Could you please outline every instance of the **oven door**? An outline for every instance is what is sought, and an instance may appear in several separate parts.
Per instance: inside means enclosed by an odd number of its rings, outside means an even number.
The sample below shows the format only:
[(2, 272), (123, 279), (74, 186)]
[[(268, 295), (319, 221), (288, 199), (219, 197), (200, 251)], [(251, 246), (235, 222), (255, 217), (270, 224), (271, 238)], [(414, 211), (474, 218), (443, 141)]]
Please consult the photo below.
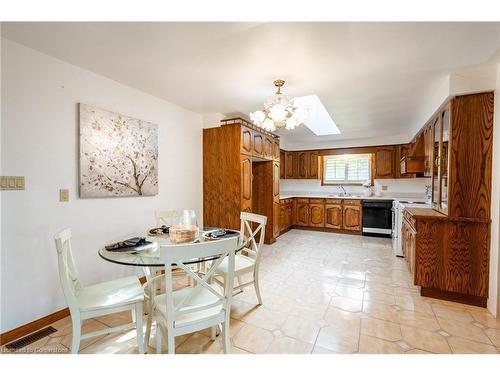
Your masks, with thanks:
[(380, 235), (388, 237), (391, 237), (392, 231), (392, 201), (363, 201), (363, 235)]

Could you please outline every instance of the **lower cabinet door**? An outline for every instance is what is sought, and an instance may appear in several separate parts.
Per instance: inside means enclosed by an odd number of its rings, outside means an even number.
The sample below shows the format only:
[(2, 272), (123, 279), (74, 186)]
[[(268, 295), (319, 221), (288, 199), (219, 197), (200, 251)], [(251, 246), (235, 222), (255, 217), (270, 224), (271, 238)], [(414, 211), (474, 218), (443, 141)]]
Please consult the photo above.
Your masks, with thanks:
[(325, 226), (326, 228), (337, 229), (342, 229), (342, 217), (343, 215), (342, 210), (342, 206), (341, 204), (335, 205), (331, 205), (327, 204), (326, 206), (325, 204)]
[(310, 219), (309, 225), (313, 227), (324, 227), (325, 225), (325, 217), (324, 208), (325, 208), (323, 204), (310, 204), (309, 207), (309, 221)]
[(303, 226), (309, 226), (309, 204), (297, 204), (296, 211), (296, 219), (295, 221), (296, 225)]
[(273, 237), (275, 238), (279, 236), (280, 230), (280, 219), (279, 221), (280, 213), (280, 203), (278, 202), (274, 202), (273, 205), (273, 221), (272, 219), (273, 224), (272, 229), (273, 227)]
[(358, 232), (361, 231), (361, 206), (343, 206), (343, 230), (356, 231)]

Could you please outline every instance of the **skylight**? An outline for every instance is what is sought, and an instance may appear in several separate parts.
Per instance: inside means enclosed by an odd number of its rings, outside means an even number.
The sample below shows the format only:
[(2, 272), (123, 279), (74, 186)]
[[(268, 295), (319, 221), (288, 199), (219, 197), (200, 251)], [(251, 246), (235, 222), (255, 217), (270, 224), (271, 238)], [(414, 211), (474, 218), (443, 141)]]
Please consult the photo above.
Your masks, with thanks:
[(340, 131), (321, 102), (317, 95), (307, 95), (309, 96), (295, 97), (294, 99), (295, 103), (301, 107), (308, 109), (308, 113), (307, 118), (304, 124), (317, 136), (337, 134), (340, 134)]

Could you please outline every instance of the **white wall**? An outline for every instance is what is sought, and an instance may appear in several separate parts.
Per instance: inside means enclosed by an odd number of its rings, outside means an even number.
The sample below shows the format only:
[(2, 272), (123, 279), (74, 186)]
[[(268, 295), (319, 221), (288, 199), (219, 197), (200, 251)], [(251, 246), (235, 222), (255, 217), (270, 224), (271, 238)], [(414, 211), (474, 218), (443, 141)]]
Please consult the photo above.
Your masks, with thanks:
[[(106, 262), (98, 257), (97, 250), (104, 243), (143, 233), (154, 224), (155, 209), (194, 208), (201, 217), (202, 201), (202, 121), (201, 116), (116, 82), (3, 39), (2, 44), (2, 112), (1, 163), (2, 173), (8, 175), (22, 175), (26, 177), (26, 191), (3, 192), (2, 220), (1, 283), (1, 333), (65, 307), (58, 278), (56, 253), (53, 238), (54, 234), (67, 226), (73, 229), (73, 248), (76, 262), (84, 285), (135, 273), (139, 270)], [(79, 101), (159, 124), (159, 194), (155, 197), (95, 199), (79, 199), (77, 194), (78, 174), (78, 135), (76, 106)], [(58, 188), (70, 188), (70, 202), (58, 203)]]
[(500, 290), (500, 259), (499, 255), (500, 241), (500, 235), (499, 231), (500, 227), (500, 64), (498, 64), (497, 71), (495, 96), (494, 115), (493, 142), (493, 163), (492, 167), (493, 173), (491, 215), (492, 222), (491, 229), (490, 271), (488, 309), (496, 316), (500, 316), (500, 298), (497, 297)]

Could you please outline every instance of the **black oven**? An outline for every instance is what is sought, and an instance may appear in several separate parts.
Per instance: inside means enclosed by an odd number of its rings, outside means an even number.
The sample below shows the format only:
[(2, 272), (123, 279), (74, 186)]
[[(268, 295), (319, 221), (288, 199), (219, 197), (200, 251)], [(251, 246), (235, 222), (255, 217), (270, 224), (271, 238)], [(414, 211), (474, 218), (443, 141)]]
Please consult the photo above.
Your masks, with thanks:
[(362, 234), (368, 236), (391, 237), (392, 229), (392, 200), (363, 200), (362, 223)]

